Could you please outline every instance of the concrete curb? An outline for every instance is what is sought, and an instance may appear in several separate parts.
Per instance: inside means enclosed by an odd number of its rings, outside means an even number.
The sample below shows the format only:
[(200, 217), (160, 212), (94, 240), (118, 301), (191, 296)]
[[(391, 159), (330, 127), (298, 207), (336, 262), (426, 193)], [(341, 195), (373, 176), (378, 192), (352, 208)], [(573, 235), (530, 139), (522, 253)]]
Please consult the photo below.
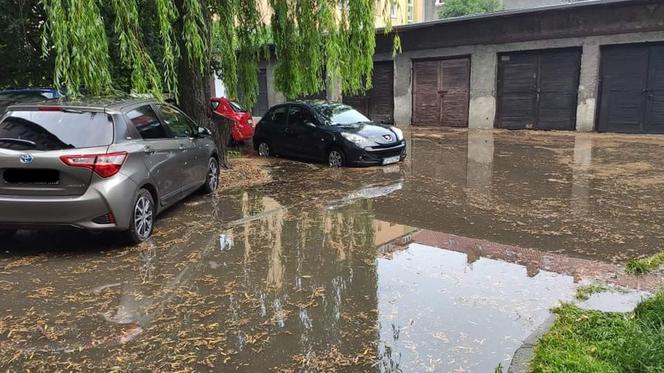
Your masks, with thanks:
[(549, 318), (544, 321), (533, 333), (526, 338), (522, 344), (516, 351), (513, 357), (508, 370), (508, 373), (530, 373), (530, 364), (534, 356), (534, 348), (540, 338), (548, 332), (555, 322), (557, 318), (555, 314), (552, 314)]

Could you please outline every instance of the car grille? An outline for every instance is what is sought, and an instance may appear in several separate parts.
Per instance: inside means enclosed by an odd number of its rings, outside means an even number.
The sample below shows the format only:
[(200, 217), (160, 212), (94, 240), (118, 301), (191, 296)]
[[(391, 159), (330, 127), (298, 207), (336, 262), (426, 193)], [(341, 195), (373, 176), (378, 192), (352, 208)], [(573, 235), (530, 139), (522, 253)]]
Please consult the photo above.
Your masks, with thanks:
[(384, 149), (376, 148), (373, 149), (368, 151), (369, 154), (377, 158), (384, 158), (396, 156), (402, 154), (405, 148), (404, 147), (400, 147), (396, 148), (392, 147), (393, 148), (388, 148)]

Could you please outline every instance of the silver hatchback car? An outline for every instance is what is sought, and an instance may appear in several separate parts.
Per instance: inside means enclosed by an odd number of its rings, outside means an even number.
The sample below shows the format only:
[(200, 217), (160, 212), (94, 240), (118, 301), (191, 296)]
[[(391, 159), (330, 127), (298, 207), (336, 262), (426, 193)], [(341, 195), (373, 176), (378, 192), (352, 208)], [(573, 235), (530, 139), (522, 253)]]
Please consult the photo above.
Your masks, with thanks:
[(21, 228), (36, 229), (56, 227), (73, 227), (93, 231), (123, 231), (132, 245), (149, 239), (153, 229), (156, 215), (198, 189), (210, 194), (217, 189), (219, 172), (218, 151), (207, 130), (201, 128), (186, 115), (173, 106), (149, 100), (115, 100), (108, 101), (72, 102), (60, 101), (10, 106), (0, 120), (0, 235), (6, 236)]

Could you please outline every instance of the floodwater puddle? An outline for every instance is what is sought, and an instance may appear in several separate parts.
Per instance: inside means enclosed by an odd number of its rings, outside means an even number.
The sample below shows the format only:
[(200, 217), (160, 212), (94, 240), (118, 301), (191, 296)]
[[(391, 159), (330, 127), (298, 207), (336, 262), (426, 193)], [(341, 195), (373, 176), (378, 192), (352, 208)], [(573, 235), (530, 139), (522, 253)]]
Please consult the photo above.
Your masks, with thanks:
[[(649, 146), (612, 138), (605, 144), (597, 139), (556, 134), (536, 142), (530, 134), (510, 137), (501, 132), (453, 132), (441, 138), (413, 136), (406, 162), (390, 168), (335, 170), (284, 160), (268, 161), (271, 183), (242, 190), (231, 190), (214, 197), (195, 196), (159, 217), (154, 238), (140, 247), (124, 248), (111, 235), (21, 232), (10, 241), (0, 243), (0, 289), (2, 293), (0, 324), (0, 368), (12, 370), (230, 370), (253, 371), (445, 371), (488, 372), (499, 366), (507, 367), (514, 351), (550, 314), (549, 310), (562, 302), (573, 302), (578, 285), (599, 281), (644, 293), (592, 294), (585, 306), (619, 308), (663, 284), (661, 278), (627, 276), (621, 264), (623, 257), (653, 253), (661, 241), (663, 193), (653, 195), (664, 161), (648, 160), (650, 167), (634, 167)], [(616, 189), (616, 172), (621, 172), (632, 180)], [(637, 187), (635, 174), (649, 178), (648, 187)], [(627, 165), (606, 171), (613, 163)], [(622, 153), (624, 147), (630, 151), (634, 160)]]

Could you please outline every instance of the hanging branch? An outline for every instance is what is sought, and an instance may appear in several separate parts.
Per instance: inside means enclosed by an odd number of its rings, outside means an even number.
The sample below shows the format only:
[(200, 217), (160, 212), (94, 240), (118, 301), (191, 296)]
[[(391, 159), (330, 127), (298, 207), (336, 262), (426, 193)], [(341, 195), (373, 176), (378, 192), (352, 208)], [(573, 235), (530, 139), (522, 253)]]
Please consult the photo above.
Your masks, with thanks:
[(56, 53), (54, 75), (54, 82), (57, 87), (66, 89), (69, 95), (76, 96), (80, 94), (79, 90), (83, 85), (87, 91), (95, 96), (109, 91), (111, 87), (110, 63), (107, 38), (105, 32), (104, 25), (97, 0), (43, 0), (42, 4), (46, 11), (47, 17), (42, 42), (44, 54), (50, 53), (49, 38), (52, 43), (54, 52)]
[(178, 92), (177, 69), (177, 62), (180, 57), (180, 52), (174, 25), (178, 17), (177, 9), (172, 0), (155, 0), (159, 26), (159, 34), (162, 41), (163, 53), (162, 57), (163, 71), (163, 78), (167, 91), (177, 97)]
[(142, 40), (142, 32), (140, 28), (138, 12), (136, 0), (112, 0), (112, 6), (115, 16), (115, 23), (114, 28), (119, 42), (120, 62), (127, 68), (131, 69), (131, 77), (132, 89), (136, 92), (151, 92), (157, 97), (162, 97), (162, 84), (160, 75), (152, 59), (145, 49)]

